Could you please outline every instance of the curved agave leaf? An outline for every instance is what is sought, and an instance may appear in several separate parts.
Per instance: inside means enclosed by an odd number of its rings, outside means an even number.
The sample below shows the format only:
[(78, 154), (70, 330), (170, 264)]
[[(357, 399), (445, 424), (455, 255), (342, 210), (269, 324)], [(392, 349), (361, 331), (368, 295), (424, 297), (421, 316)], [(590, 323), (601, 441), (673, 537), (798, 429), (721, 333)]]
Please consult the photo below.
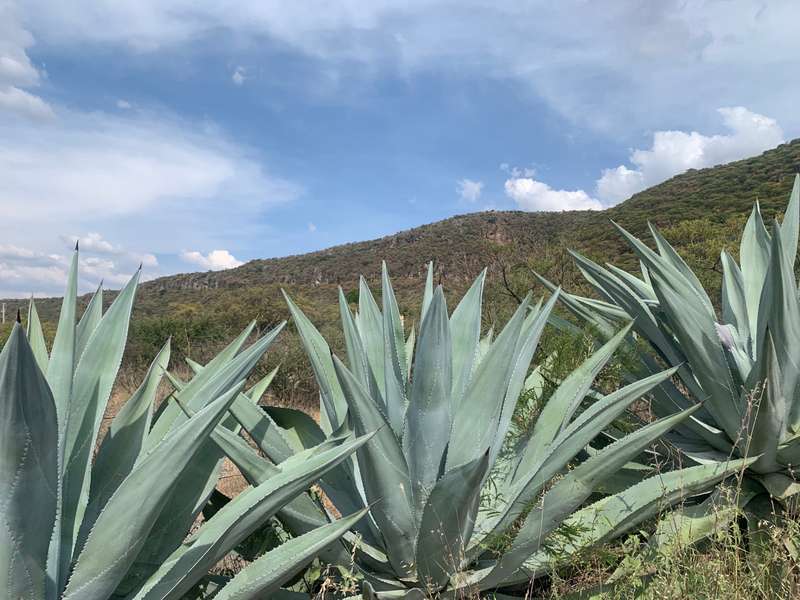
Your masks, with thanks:
[(366, 509), (296, 538), (289, 540), (278, 547), (268, 552), (241, 571), (225, 586), (215, 598), (219, 600), (252, 600), (269, 597), (271, 598), (282, 582), (301, 570), (313, 557), (340, 537), (366, 514)]
[(110, 597), (145, 543), (146, 538), (164, 507), (163, 502), (175, 485), (176, 475), (182, 472), (198, 452), (241, 388), (240, 384), (226, 394), (208, 405), (166, 437), (138, 463), (117, 489), (101, 512), (80, 553), (64, 593), (64, 600)]
[(76, 328), (76, 358), (79, 359), (87, 345), (90, 338), (102, 318), (103, 296), (102, 281), (92, 297)]
[[(65, 574), (76, 543), (82, 519), (88, 503), (91, 471), (91, 457), (94, 450), (100, 425), (121, 361), (126, 341), (130, 316), (140, 273), (138, 270), (117, 297), (96, 328), (75, 368), (71, 399), (67, 411), (67, 420), (65, 432), (62, 517), (61, 522), (61, 573)], [(55, 345), (51, 359), (51, 368), (55, 355)]]
[(769, 263), (770, 247), (770, 240), (762, 218), (758, 202), (757, 201), (745, 226), (740, 244), (740, 261), (749, 322), (749, 331), (754, 336), (759, 329), (758, 322), (760, 300)]
[(53, 397), (19, 324), (14, 324), (8, 341), (0, 354), (0, 458), (0, 487), (3, 497), (0, 507), (0, 518), (5, 525), (0, 530), (0, 587), (9, 598), (45, 598), (48, 548), (56, 515), (58, 470), (58, 422)]
[(397, 573), (406, 573), (414, 561), (414, 550), (417, 526), (413, 512), (412, 486), (404, 454), (386, 419), (361, 385), (340, 360), (334, 355), (334, 365), (349, 406), (355, 432), (360, 436), (372, 431), (377, 432), (374, 438), (356, 454), (367, 500), (373, 506), (372, 515), (387, 546), (387, 555)]
[(482, 481), (487, 472), (489, 464), (489, 453), (487, 449), (483, 457), (447, 472), (435, 484), (429, 495), (422, 514), (416, 551), (416, 566), (420, 582), (428, 589), (439, 589), (446, 584), (451, 575), (458, 572), (466, 558), (466, 548), (472, 533), (479, 504)]
[(27, 338), (37, 363), (42, 373), (46, 374), (48, 369), (49, 357), (43, 333), (41, 322), (32, 296), (29, 303), (27, 323)]
[(385, 393), (384, 398), (390, 425), (398, 438), (402, 437), (405, 413), (408, 405), (406, 386), (407, 363), (405, 355), (405, 336), (398, 306), (387, 270), (386, 263), (382, 262), (382, 284), (384, 363)]
[[(568, 556), (590, 546), (619, 536), (633, 529), (643, 522), (685, 498), (701, 492), (730, 476), (740, 472), (755, 459), (736, 460), (690, 467), (653, 476), (615, 495), (606, 497), (578, 511), (565, 522), (574, 533), (565, 543), (560, 554)], [(514, 574), (510, 581), (523, 582), (555, 566), (558, 558), (552, 556), (544, 549), (526, 560), (521, 570)], [(697, 535), (701, 530), (706, 531), (709, 524), (703, 509), (694, 509), (694, 522), (690, 525), (688, 521), (681, 523), (688, 528), (681, 533), (686, 536), (693, 530)], [(746, 489), (739, 498), (745, 504), (752, 497)], [(672, 512), (665, 515), (663, 523), (668, 519), (681, 518), (678, 513)], [(660, 530), (664, 535), (667, 530), (662, 526)], [(719, 509), (724, 509), (725, 505), (719, 504)], [(719, 514), (724, 519), (727, 515)]]
[(595, 489), (597, 483), (616, 471), (655, 440), (697, 409), (688, 410), (651, 423), (613, 443), (582, 463), (559, 480), (552, 487), (541, 499), (541, 504), (530, 511), (509, 548), (480, 583), (482, 589), (488, 589), (506, 581), (527, 559), (538, 551), (547, 535), (562, 523)]
[(420, 345), (414, 363), (414, 376), (410, 393), (410, 401), (403, 431), (403, 448), (412, 482), (416, 510), (421, 512), (429, 492), (436, 482), (442, 469), (448, 442), (447, 433), (451, 427), (451, 392), (453, 384), (453, 348), (445, 298), (442, 289), (438, 287), (420, 329)]
[(99, 447), (93, 466), (88, 506), (81, 525), (78, 544), (82, 545), (100, 512), (119, 485), (131, 471), (139, 456), (150, 427), (153, 405), (159, 385), (168, 365), (170, 354), (170, 341), (168, 341), (158, 354), (151, 365), (141, 385), (128, 400), (113, 419), (106, 435)]
[[(347, 406), (331, 360), (331, 352), (327, 343), (316, 328), (291, 299), (285, 291), (282, 292), (288, 306), (304, 347), (309, 358), (320, 389), (323, 410), (321, 414), (321, 420), (325, 433), (329, 434), (340, 426), (343, 418), (347, 410)], [(360, 301), (363, 294), (359, 294)]]
[(460, 401), (456, 398), (453, 407), (453, 422), (446, 460), (446, 471), (472, 461), (481, 456), (485, 450), (495, 442), (496, 428), (502, 414), (502, 403), (497, 401), (504, 398), (508, 387), (509, 375), (514, 364), (514, 356), (529, 306), (529, 299), (526, 298), (489, 349), (473, 375), (472, 379)]
[(276, 468), (272, 474), (258, 485), (247, 489), (223, 507), (166, 560), (135, 597), (136, 600), (179, 600), (213, 566), (268, 518), (308, 487), (326, 471), (339, 463), (370, 439), (370, 434), (321, 452), (317, 450), (309, 454), (304, 461)]
[(480, 341), (482, 298), (487, 270), (485, 268), (476, 279), (454, 310), (450, 319), (450, 328), (452, 340), (452, 391), (453, 397), (460, 397), (464, 392), (469, 381), (476, 355), (476, 348)]

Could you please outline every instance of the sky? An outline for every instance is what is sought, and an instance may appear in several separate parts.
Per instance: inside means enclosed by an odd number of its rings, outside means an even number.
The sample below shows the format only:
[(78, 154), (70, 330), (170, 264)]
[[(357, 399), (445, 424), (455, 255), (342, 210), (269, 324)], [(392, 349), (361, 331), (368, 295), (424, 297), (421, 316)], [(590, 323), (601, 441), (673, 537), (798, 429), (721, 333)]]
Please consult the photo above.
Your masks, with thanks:
[(179, 272), (230, 268), (252, 259), (303, 253), (337, 244), (378, 237), (457, 214), (485, 210), (601, 210), (689, 168), (711, 166), (754, 155), (800, 135), (800, 35), (800, 4), (794, 0), (531, 1), (481, 0), (307, 0), (303, 2), (180, 0), (0, 0), (0, 296), (55, 295), (62, 291), (71, 247), (81, 241), (81, 290), (122, 285), (141, 263), (145, 279)]

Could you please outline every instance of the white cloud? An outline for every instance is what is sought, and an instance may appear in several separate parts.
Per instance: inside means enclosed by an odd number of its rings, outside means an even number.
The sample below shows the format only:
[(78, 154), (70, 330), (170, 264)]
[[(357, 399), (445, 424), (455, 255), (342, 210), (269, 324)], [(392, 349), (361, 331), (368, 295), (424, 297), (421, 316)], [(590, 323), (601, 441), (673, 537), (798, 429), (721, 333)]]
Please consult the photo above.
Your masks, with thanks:
[(205, 255), (198, 251), (186, 251), (181, 254), (181, 258), (185, 261), (200, 266), (202, 269), (214, 271), (228, 269), (240, 266), (245, 263), (235, 258), (228, 250), (214, 250)]
[(556, 211), (579, 210), (602, 210), (602, 204), (582, 190), (571, 191), (563, 190), (555, 190), (545, 183), (526, 177), (508, 179), (505, 183), (505, 193), (518, 204), (521, 209), (528, 211)]
[(53, 119), (55, 115), (50, 105), (37, 96), (19, 88), (12, 86), (8, 86), (4, 88), (0, 88), (0, 109), (11, 112), (34, 119)]
[(480, 198), (484, 185), (482, 181), (475, 181), (468, 179), (462, 179), (457, 182), (457, 191), (461, 199), (468, 202), (475, 202)]
[(631, 136), (659, 124), (677, 128), (693, 122), (700, 128), (705, 108), (736, 102), (777, 117), (786, 126), (800, 127), (796, 98), (800, 96), (800, 79), (785, 76), (797, 70), (800, 53), (800, 37), (796, 33), (798, 10), (796, 0), (741, 0), (694, 2), (679, 0), (645, 3), (628, 0), (606, 3), (577, 0), (520, 3), (512, 0), (428, 0), (352, 2), (311, 1), (290, 3), (259, 0), (241, 0), (233, 11), (221, 2), (173, 0), (120, 0), (102, 3), (91, 0), (55, 3), (50, 0), (26, 0), (19, 8), (32, 31), (52, 44), (83, 45), (90, 43), (116, 44), (142, 52), (193, 42), (221, 31), (246, 41), (264, 38), (323, 62), (333, 71), (351, 67), (364, 74), (444, 71), (520, 82), (556, 111), (571, 120), (610, 133), (618, 140), (620, 130)]
[(132, 104), (128, 101), (123, 99), (118, 99), (116, 102), (117, 109), (118, 108), (122, 110), (127, 110), (132, 108)]
[[(173, 267), (165, 266), (167, 273), (176, 270), (180, 249), (193, 246), (199, 238), (208, 244), (226, 244), (231, 230), (250, 237), (263, 234), (260, 216), (273, 206), (293, 200), (302, 191), (298, 185), (267, 173), (257, 155), (226, 138), (224, 134), (209, 124), (180, 121), (169, 116), (128, 112), (115, 115), (99, 113), (87, 114), (59, 109), (58, 118), (47, 122), (0, 118), (0, 166), (4, 235), (3, 244), (36, 250), (44, 255), (62, 253), (65, 245), (73, 246), (77, 232), (92, 232), (80, 235), (82, 249), (109, 257), (119, 277), (115, 280), (107, 269), (102, 275), (109, 283), (126, 278), (139, 261), (155, 275), (161, 268), (155, 254), (173, 257)], [(30, 291), (60, 293), (64, 280), (53, 286), (54, 270), (13, 269), (8, 263), (4, 271), (16, 285), (6, 291), (27, 295)], [(96, 264), (93, 272), (101, 273)]]
[(782, 129), (776, 120), (738, 106), (717, 109), (728, 134), (705, 135), (695, 131), (655, 131), (650, 149), (634, 149), (630, 155), (631, 166), (622, 165), (602, 170), (600, 178), (596, 180), (594, 195), (582, 190), (554, 190), (546, 184), (532, 178), (532, 172), (510, 167), (505, 162), (499, 166), (501, 170), (512, 175), (505, 183), (506, 195), (513, 199), (525, 211), (599, 209), (617, 204), (636, 193), (692, 168), (696, 169), (714, 166), (758, 154), (783, 142), (784, 136)]
[(246, 79), (244, 66), (237, 66), (232, 75), (232, 80), (235, 85), (240, 86), (244, 83)]
[(776, 120), (753, 112), (741, 106), (718, 109), (728, 134), (705, 135), (695, 131), (656, 131), (651, 146), (648, 150), (637, 149), (632, 152), (630, 158), (633, 168), (623, 165), (610, 169), (605, 169), (596, 184), (597, 195), (605, 203), (611, 205), (626, 199), (637, 192), (657, 184), (675, 175), (692, 168), (696, 169), (722, 164), (757, 154), (780, 144), (784, 139), (784, 133)]
[(307, 228), (309, 232), (313, 233), (317, 231), (317, 226), (313, 222), (309, 222), (307, 225)]
[(0, 112), (9, 112), (35, 120), (50, 119), (54, 117), (53, 109), (43, 99), (24, 89), (38, 86), (42, 77), (41, 73), (31, 62), (26, 51), (33, 43), (33, 36), (21, 25), (15, 6), (6, 0), (0, 0)]
[[(75, 236), (61, 236), (69, 250), (63, 253), (47, 253), (24, 246), (9, 244), (0, 245), (0, 297), (44, 296), (61, 295), (65, 284), (74, 246)], [(141, 264), (143, 281), (158, 276), (158, 261), (154, 255), (139, 255), (106, 241), (97, 233), (79, 237), (81, 241), (79, 268), (79, 290), (85, 292), (93, 290), (102, 282), (108, 286), (117, 288), (124, 285)], [(90, 242), (84, 244), (84, 240), (94, 240), (94, 244)]]

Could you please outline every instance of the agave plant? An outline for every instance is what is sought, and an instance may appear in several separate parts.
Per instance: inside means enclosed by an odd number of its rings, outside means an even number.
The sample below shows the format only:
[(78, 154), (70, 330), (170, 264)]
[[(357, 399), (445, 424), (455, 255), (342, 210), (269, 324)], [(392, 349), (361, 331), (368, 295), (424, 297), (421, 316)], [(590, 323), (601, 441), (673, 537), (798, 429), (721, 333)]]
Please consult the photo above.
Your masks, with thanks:
[(382, 311), (362, 277), (357, 314), (353, 315), (340, 289), (340, 307), (347, 361), (339, 359), (300, 309), (286, 297), (320, 387), (322, 432), (351, 427), (359, 434), (376, 430), (376, 435), (356, 452), (356, 458), (339, 468), (349, 476), (324, 487), (340, 511), (370, 504), (370, 514), (351, 535), (356, 563), (364, 579), (363, 596), (385, 598), (460, 597), (468, 592), (514, 587), (550, 569), (556, 560), (627, 531), (662, 507), (732, 473), (742, 462), (713, 463), (653, 478), (639, 477), (637, 486), (582, 508), (599, 484), (613, 477), (663, 433), (679, 425), (699, 409), (695, 406), (650, 424), (605, 446), (580, 461), (584, 448), (632, 402), (673, 376), (675, 369), (659, 372), (596, 400), (590, 407), (580, 410), (594, 379), (629, 332), (626, 326), (559, 385), (528, 431), (509, 437), (512, 417), (540, 337), (559, 293), (543, 305), (526, 299), (496, 338), (480, 336), (484, 271), (450, 315), (442, 288), (433, 286), (433, 265), (429, 266), (418, 337), (412, 328), (408, 337), (385, 265), (382, 277)]
[[(93, 459), (103, 416), (122, 357), (139, 274), (135, 275), (103, 314), (102, 289), (96, 293), (76, 325), (77, 253), (76, 247), (52, 351), (47, 350), (34, 303), (30, 304), (27, 336), (18, 322), (0, 355), (0, 518), (0, 585), (6, 598), (33, 600), (104, 600), (111, 597), (180, 599), (205, 578), (207, 570), (260, 525), (369, 439), (336, 436), (276, 467), (257, 455), (237, 433), (238, 425), (231, 413), (245, 404), (244, 412), (260, 411), (255, 403), (264, 388), (242, 393), (243, 381), (282, 329), (283, 323), (247, 348), (242, 348), (252, 326), (180, 389), (153, 415), (155, 396), (170, 357), (170, 342), (159, 352), (141, 384), (115, 416)], [(357, 513), (296, 538), (260, 558), (218, 590), (216, 598), (253, 598), (277, 591), (281, 584), (364, 515)], [(256, 482), (186, 537), (217, 482), (219, 464), (227, 452)]]
[[(746, 470), (746, 479), (739, 494), (730, 497), (717, 491), (701, 505), (670, 520), (669, 530), (685, 539), (699, 538), (727, 523), (744, 507), (762, 505), (766, 494), (783, 502), (800, 491), (794, 469), (800, 460), (800, 306), (794, 271), (800, 226), (800, 177), (796, 177), (782, 224), (775, 220), (768, 230), (756, 202), (742, 234), (738, 263), (723, 249), (720, 260), (723, 272), (719, 313), (698, 278), (654, 226), (650, 225), (656, 252), (619, 226), (617, 226), (641, 262), (641, 278), (610, 265), (603, 267), (573, 251), (578, 268), (601, 298), (595, 299), (562, 293), (558, 296), (571, 311), (608, 336), (621, 323), (633, 319), (635, 335), (646, 344), (639, 344), (642, 373), (652, 373), (665, 364), (675, 368), (680, 385), (665, 382), (655, 390), (653, 407), (659, 414), (702, 400), (704, 407), (673, 429), (668, 438), (686, 457), (699, 464), (728, 457), (758, 457)], [(541, 280), (555, 292), (556, 287), (541, 276)]]

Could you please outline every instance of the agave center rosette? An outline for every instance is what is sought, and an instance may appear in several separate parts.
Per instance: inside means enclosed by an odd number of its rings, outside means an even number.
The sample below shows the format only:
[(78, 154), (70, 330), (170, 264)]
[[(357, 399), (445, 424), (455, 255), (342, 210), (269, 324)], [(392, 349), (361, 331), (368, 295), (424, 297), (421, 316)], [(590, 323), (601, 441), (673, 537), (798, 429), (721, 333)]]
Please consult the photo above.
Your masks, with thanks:
[(364, 597), (458, 597), (468, 591), (514, 586), (542, 573), (557, 559), (551, 543), (564, 527), (572, 533), (559, 547), (569, 554), (627, 531), (662, 507), (730, 474), (740, 463), (715, 463), (676, 473), (666, 480), (638, 475), (638, 486), (582, 508), (601, 483), (607, 484), (660, 435), (678, 425), (700, 407), (693, 407), (661, 419), (619, 439), (580, 462), (575, 457), (632, 402), (674, 375), (674, 369), (653, 374), (597, 400), (584, 410), (582, 404), (595, 378), (629, 332), (625, 327), (560, 384), (526, 434), (509, 438), (513, 414), (522, 390), (531, 383), (529, 370), (539, 339), (559, 293), (544, 304), (525, 299), (497, 336), (482, 334), (481, 317), (485, 270), (475, 281), (450, 315), (441, 286), (434, 288), (431, 263), (423, 295), (418, 336), (403, 320), (385, 265), (382, 274), (381, 308), (362, 277), (359, 288), (358, 311), (353, 314), (341, 289), (339, 297), (346, 361), (332, 354), (323, 337), (291, 299), (286, 298), (319, 384), (322, 431), (351, 426), (357, 434), (377, 430), (375, 436), (357, 451), (331, 499), (338, 506), (370, 506), (370, 516), (351, 537), (356, 562), (364, 578)]

